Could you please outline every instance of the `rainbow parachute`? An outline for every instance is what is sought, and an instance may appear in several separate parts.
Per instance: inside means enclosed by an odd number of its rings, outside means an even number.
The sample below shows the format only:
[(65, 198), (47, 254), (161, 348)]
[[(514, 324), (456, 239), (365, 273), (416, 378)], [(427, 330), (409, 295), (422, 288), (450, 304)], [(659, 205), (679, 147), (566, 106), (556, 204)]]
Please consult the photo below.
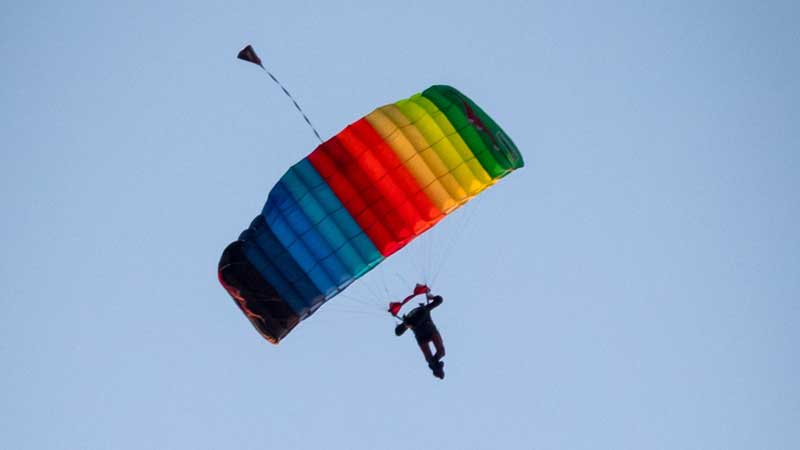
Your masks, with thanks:
[(308, 156), (290, 168), (272, 189), (263, 210), (237, 240), (225, 248), (219, 264), (219, 280), (263, 337), (276, 344), (299, 323), (358, 278), (441, 220), (448, 214), (512, 171), (525, 165), (513, 142), (487, 114), (467, 97), (452, 87), (438, 85), (401, 101), (378, 108), (321, 144)]

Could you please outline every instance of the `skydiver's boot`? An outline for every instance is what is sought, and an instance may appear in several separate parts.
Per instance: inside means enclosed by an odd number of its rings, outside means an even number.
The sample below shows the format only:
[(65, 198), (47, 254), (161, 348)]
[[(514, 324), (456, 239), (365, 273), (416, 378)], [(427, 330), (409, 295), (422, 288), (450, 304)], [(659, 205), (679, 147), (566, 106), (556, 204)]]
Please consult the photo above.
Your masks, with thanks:
[(430, 367), (432, 371), (434, 376), (440, 379), (444, 379), (444, 370), (443, 372), (444, 363), (443, 361), (435, 360), (431, 360), (429, 363), (429, 367)]

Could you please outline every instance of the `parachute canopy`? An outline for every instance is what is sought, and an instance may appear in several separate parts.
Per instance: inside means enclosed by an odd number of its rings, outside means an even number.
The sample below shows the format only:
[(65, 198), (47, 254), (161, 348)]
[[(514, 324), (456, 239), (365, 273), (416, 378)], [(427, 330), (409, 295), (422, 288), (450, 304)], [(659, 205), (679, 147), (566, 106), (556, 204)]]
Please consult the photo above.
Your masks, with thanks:
[(219, 280), (262, 336), (276, 345), (298, 324), (357, 279), (485, 189), (525, 163), (513, 142), (483, 110), (455, 88), (437, 85), (401, 101), (378, 108), (321, 144), (308, 156), (291, 167), (270, 191), (265, 206), (239, 238), (225, 249), (219, 264)]

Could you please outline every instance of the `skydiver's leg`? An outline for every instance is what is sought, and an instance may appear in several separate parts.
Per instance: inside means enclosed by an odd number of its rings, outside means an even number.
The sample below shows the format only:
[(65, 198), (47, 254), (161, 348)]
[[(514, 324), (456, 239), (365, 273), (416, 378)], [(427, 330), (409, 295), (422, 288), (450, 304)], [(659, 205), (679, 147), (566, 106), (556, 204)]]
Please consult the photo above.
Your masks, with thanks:
[(429, 367), (437, 378), (444, 379), (444, 374), (443, 369), (444, 363), (438, 359), (444, 356), (444, 349), (440, 335), (437, 340), (436, 336), (432, 339), (437, 350), (436, 356), (432, 355), (430, 347), (431, 340), (423, 341), (419, 341), (419, 345), (421, 350), (424, 355)]
[[(445, 349), (441, 335), (437, 331), (433, 336), (432, 341), (437, 352), (431, 357), (437, 361), (438, 361), (445, 356)], [(431, 349), (428, 349), (429, 354)]]
[[(444, 370), (443, 372), (444, 362), (440, 359), (445, 356), (445, 351), (442, 339), (438, 332), (432, 336), (431, 342), (433, 342), (436, 352), (428, 361), (430, 367), (435, 377), (442, 379), (444, 378)], [(431, 349), (428, 349), (429, 354)]]
[(421, 350), (425, 358), (426, 362), (430, 362), (432, 358), (432, 356), (429, 344), (430, 344), (430, 341), (419, 341), (418, 343)]

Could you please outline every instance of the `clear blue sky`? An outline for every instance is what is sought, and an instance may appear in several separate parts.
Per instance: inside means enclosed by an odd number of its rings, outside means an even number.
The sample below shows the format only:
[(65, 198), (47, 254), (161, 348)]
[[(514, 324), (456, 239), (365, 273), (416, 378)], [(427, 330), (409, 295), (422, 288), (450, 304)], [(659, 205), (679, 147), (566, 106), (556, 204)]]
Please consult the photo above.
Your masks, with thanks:
[[(0, 448), (7, 449), (657, 449), (800, 449), (800, 108), (800, 9), (797, 2), (439, 2), (52, 2), (8, 2), (0, 8), (0, 212)], [(235, 60), (236, 51), (249, 42), (302, 103), (325, 137), (380, 105), (408, 96), (434, 83), (452, 84), (472, 97), (500, 122), (526, 157), (527, 165), (446, 221), (429, 237), (411, 246), (321, 309), (276, 348), (260, 339), (215, 279), (218, 256), (259, 211), (268, 191), (287, 167), (313, 150), (315, 139), (286, 98), (255, 67)], [(446, 299), (434, 315), (447, 343), (447, 379), (432, 378), (410, 336), (396, 338), (382, 309), (390, 297), (402, 297), (434, 257), (445, 261), (434, 286)], [(450, 253), (441, 248), (451, 236), (458, 238)]]

